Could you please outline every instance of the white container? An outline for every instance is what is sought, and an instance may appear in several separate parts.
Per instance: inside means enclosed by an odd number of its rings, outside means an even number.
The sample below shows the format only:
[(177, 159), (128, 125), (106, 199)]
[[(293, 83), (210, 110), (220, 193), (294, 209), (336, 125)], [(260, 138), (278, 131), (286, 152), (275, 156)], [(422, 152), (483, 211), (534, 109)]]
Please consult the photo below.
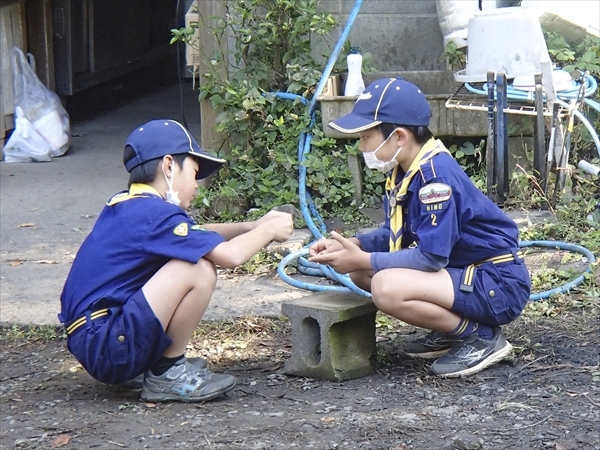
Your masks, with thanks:
[[(559, 92), (562, 91), (572, 89), (576, 86), (570, 74), (564, 70), (554, 70), (552, 73), (552, 79), (555, 91)], [(515, 89), (530, 92), (535, 92), (535, 79), (534, 74), (528, 74), (526, 75), (520, 75), (514, 78), (512, 85)]]
[(63, 123), (58, 111), (53, 110), (33, 122), (33, 125), (38, 133), (49, 143), (53, 151), (59, 150), (69, 142), (69, 137), (63, 128)]
[(362, 94), (365, 88), (364, 81), (362, 75), (362, 61), (363, 59), (357, 47), (352, 47), (347, 58), (348, 72), (344, 93), (345, 96), (356, 96)]
[(466, 69), (455, 73), (455, 80), (459, 82), (485, 82), (487, 71), (498, 73), (503, 72), (510, 79), (520, 75), (524, 75), (541, 72), (541, 61), (550, 59), (538, 17), (530, 9), (523, 7), (510, 7), (478, 12), (469, 22), (467, 40), (468, 44)]

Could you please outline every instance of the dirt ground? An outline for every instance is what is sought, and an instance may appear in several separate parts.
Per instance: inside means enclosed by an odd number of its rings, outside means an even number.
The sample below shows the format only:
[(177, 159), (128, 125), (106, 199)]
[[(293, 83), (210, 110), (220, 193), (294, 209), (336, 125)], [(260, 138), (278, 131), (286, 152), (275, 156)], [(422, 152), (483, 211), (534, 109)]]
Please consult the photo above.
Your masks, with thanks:
[(52, 337), (54, 329), (32, 330), (12, 328), (2, 330), (0, 381), (1, 420), (0, 448), (34, 449), (45, 448), (86, 449), (152, 448), (157, 449), (395, 449), (538, 449), (569, 450), (600, 449), (600, 306), (597, 301), (565, 296), (557, 300), (531, 303), (526, 313), (504, 330), (515, 349), (514, 361), (504, 362), (470, 378), (445, 380), (429, 376), (426, 362), (405, 356), (401, 343), (423, 332), (378, 315), (376, 369), (373, 375), (340, 383), (287, 376), (281, 370), (291, 351), (290, 328), (285, 318), (249, 317), (218, 322), (205, 322), (188, 349), (188, 356), (206, 356), (213, 370), (236, 374), (238, 386), (225, 398), (201, 404), (146, 404), (139, 399), (139, 391), (104, 385), (90, 378), (68, 352), (61, 332)]

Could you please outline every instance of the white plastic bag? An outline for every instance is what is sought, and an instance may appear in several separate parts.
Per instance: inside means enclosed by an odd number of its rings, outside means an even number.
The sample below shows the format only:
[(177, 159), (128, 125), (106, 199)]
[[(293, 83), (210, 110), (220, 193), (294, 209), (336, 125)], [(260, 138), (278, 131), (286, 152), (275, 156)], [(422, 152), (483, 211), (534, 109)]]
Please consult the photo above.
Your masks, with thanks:
[[(71, 140), (69, 117), (57, 94), (51, 91), (40, 81), (30, 63), (21, 50), (17, 47), (13, 47), (13, 63), (15, 95), (15, 108), (20, 107), (23, 112), (23, 117), (33, 125), (37, 131), (49, 144), (51, 149), (50, 156), (54, 157), (62, 155), (68, 150)], [(35, 67), (32, 54), (27, 55)]]
[(32, 123), (25, 117), (22, 109), (18, 106), (16, 109), (15, 129), (8, 140), (3, 150), (4, 154), (4, 161), (8, 163), (13, 162), (45, 162), (51, 160), (51, 153), (52, 149), (50, 145), (36, 130)]

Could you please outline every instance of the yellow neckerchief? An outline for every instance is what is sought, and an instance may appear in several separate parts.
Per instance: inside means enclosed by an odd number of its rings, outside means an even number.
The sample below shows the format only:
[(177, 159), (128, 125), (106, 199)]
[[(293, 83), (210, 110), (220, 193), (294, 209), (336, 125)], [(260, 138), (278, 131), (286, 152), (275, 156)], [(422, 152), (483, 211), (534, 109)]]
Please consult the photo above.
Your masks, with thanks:
[(398, 165), (393, 171), (391, 175), (386, 181), (386, 190), (388, 194), (388, 216), (390, 219), (390, 241), (389, 239), (390, 252), (394, 252), (401, 249), (402, 234), (405, 228), (403, 222), (403, 202), (408, 191), (408, 188), (414, 176), (419, 170), (421, 165), (425, 164), (434, 156), (443, 152), (450, 154), (441, 141), (432, 138), (422, 146), (402, 180), (399, 184), (392, 188), (395, 182), (398, 170)]
[(118, 203), (137, 197), (144, 196), (144, 194), (148, 194), (155, 195), (162, 198), (158, 191), (152, 187), (148, 185), (139, 183), (133, 183), (130, 187), (129, 191), (119, 193), (112, 197), (107, 203), (108, 206), (112, 206)]

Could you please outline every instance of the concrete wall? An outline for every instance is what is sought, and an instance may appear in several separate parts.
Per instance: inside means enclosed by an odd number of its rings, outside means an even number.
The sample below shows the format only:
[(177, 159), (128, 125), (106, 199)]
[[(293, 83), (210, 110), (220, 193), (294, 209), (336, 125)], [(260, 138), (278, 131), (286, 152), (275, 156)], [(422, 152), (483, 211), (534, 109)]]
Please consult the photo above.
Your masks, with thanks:
[[(443, 39), (437, 15), (435, 0), (364, 0), (349, 36), (352, 46), (359, 46), (363, 53), (370, 52), (373, 58), (371, 65), (378, 71), (444, 70), (446, 65), (440, 58), (444, 52)], [(333, 48), (355, 4), (354, 0), (321, 0), (320, 9), (335, 16), (340, 22), (339, 31), (331, 35), (329, 45)], [(321, 54), (328, 54), (325, 46), (316, 44), (316, 48)]]

